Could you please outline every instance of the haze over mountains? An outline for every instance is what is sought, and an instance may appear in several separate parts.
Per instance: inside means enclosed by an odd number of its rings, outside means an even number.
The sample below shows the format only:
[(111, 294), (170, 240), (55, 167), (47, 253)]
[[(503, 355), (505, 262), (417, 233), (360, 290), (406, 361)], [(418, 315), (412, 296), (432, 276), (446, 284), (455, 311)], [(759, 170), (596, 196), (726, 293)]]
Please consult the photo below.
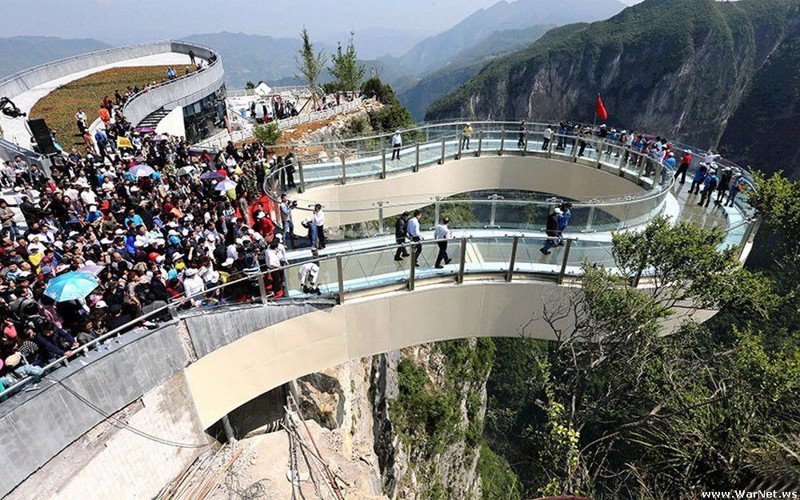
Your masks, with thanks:
[[(434, 35), (412, 28), (371, 28), (356, 32), (355, 41), (359, 56), (371, 74), (377, 74), (385, 81), (392, 84), (417, 120), (421, 119), (429, 103), (464, 83), (493, 57), (528, 45), (554, 26), (574, 22), (604, 19), (622, 10), (626, 6), (618, 0), (519, 0), (511, 2), (503, 0), (487, 8), (478, 10), (447, 30)], [(263, 80), (273, 85), (297, 84), (295, 56), (299, 48), (299, 37), (285, 38), (224, 32), (196, 34), (182, 38), (215, 48), (220, 53), (225, 65), (229, 87), (243, 87), (247, 81), (257, 82)], [(13, 39), (0, 39), (0, 76), (38, 63), (105, 47), (106, 43), (95, 40), (68, 40), (52, 39), (47, 43), (38, 43), (38, 37), (17, 37)], [(330, 53), (335, 50), (337, 42), (347, 42), (348, 34), (344, 30), (339, 37), (329, 35), (318, 39), (311, 33), (316, 49)], [(24, 43), (36, 46), (36, 50), (23, 48)], [(322, 76), (323, 82), (330, 77), (325, 71)]]
[(16, 72), (39, 64), (110, 47), (110, 45), (100, 41), (91, 39), (64, 39), (56, 37), (34, 36), (17, 36), (19, 37), (0, 38), (0, 78)]
[(553, 120), (564, 119), (592, 121), (596, 91), (601, 92), (610, 116), (608, 125), (662, 133), (695, 146), (717, 148), (732, 160), (766, 171), (786, 170), (792, 177), (800, 178), (800, 146), (796, 141), (800, 109), (800, 0), (744, 0), (737, 2), (719, 2), (712, 0), (647, 0), (606, 21), (585, 25), (571, 25), (556, 29), (527, 48), (492, 60), (465, 85), (429, 106), (426, 119), (462, 117)]

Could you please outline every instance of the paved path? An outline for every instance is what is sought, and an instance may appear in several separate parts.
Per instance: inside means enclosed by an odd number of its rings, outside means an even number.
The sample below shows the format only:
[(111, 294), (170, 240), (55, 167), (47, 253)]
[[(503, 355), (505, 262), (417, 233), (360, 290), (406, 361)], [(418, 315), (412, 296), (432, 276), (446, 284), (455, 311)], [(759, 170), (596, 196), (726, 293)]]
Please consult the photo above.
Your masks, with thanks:
[[(174, 65), (189, 65), (189, 58), (186, 54), (170, 53), (164, 53), (133, 59), (96, 67), (92, 69), (71, 74), (33, 88), (13, 98), (13, 102), (24, 112), (28, 113), (38, 101), (55, 89), (68, 83), (92, 74), (109, 69), (123, 67)], [(0, 114), (0, 126), (3, 130), (4, 138), (25, 148), (30, 149), (30, 138), (25, 125), (27, 119), (21, 118), (13, 119)], [(96, 115), (96, 109), (91, 110), (84, 110), (92, 121)], [(108, 94), (113, 94), (114, 89), (108, 89)], [(102, 97), (98, 96), (98, 108)]]

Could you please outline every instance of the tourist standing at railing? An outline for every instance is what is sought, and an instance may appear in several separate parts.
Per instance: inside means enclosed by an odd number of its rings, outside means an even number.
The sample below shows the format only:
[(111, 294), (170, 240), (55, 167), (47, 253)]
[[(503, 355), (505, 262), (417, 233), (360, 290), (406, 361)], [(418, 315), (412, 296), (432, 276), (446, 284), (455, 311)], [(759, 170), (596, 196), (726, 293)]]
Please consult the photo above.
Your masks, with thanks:
[(321, 204), (316, 204), (313, 209), (312, 218), (310, 222), (312, 229), (311, 235), (312, 239), (311, 243), (313, 248), (321, 249), (325, 248), (326, 240), (324, 232), (324, 225), (325, 217)]
[(462, 132), (462, 149), (470, 149), (470, 141), (473, 130), (471, 123), (467, 122), (465, 125)]
[(452, 261), (447, 252), (448, 244), (447, 239), (452, 238), (452, 232), (449, 227), (450, 219), (449, 217), (444, 217), (441, 223), (436, 225), (434, 232), (434, 239), (439, 240), (444, 240), (446, 241), (437, 241), (438, 251), (437, 257), (435, 263), (435, 268), (439, 269), (443, 269), (442, 262), (448, 264)]
[(558, 140), (557, 144), (555, 148), (557, 150), (564, 150), (566, 145), (566, 135), (568, 131), (567, 124), (561, 121), (559, 125), (558, 136)]
[(404, 245), (407, 238), (407, 226), (409, 218), (409, 212), (403, 212), (400, 217), (398, 217), (395, 223), (395, 234), (396, 242), (398, 245), (394, 258), (395, 261), (402, 261), (404, 257), (406, 257), (410, 255)]
[(422, 214), (420, 210), (415, 210), (412, 217), (407, 221), (407, 234), (410, 239), (417, 244), (412, 246), (414, 254), (414, 261), (417, 267), (420, 265), (419, 258), (422, 251), (422, 247), (419, 243), (422, 239), (420, 231), (420, 221), (422, 217)]
[(297, 187), (294, 180), (295, 164), (294, 166), (295, 157), (293, 152), (289, 152), (286, 156), (284, 160), (285, 164), (286, 178), (287, 184), (290, 189)]
[(734, 172), (730, 187), (728, 191), (728, 198), (724, 206), (729, 207), (733, 207), (735, 199), (738, 194), (744, 190), (746, 184), (745, 183), (744, 178), (740, 170), (739, 171), (737, 167)]
[(399, 130), (396, 130), (394, 134), (393, 134), (391, 138), (392, 148), (392, 160), (400, 160), (400, 153), (402, 145), (402, 136)]
[(708, 172), (710, 165), (703, 161), (696, 169), (694, 175), (692, 183), (689, 190), (689, 194), (699, 194), (700, 188)]
[(551, 141), (553, 136), (553, 130), (549, 124), (543, 133), (543, 143), (541, 149), (544, 151), (548, 150)]
[(539, 251), (545, 255), (548, 255), (552, 252), (549, 250), (557, 245), (559, 234), (559, 220), (558, 218), (561, 212), (559, 207), (555, 207), (553, 211), (548, 215), (546, 225), (546, 234), (548, 238), (545, 241), (544, 246)]
[(298, 203), (289, 200), (288, 195), (284, 193), (281, 196), (281, 202), (279, 207), (283, 237), (284, 241), (288, 248), (292, 249), (296, 247), (293, 221), (292, 216), (292, 212)]
[(692, 150), (686, 150), (683, 157), (681, 158), (681, 162), (678, 168), (675, 172), (674, 177), (677, 181), (679, 174), (681, 178), (679, 183), (684, 185), (687, 172), (690, 165), (692, 161)]
[(702, 192), (701, 193), (701, 198), (697, 205), (708, 207), (709, 203), (714, 191), (716, 190), (719, 180), (714, 169), (710, 168), (707, 174), (703, 180)]
[(518, 140), (517, 147), (522, 150), (525, 146), (527, 133), (525, 121), (523, 120), (519, 124)]
[(717, 188), (717, 197), (715, 201), (715, 205), (721, 205), (725, 195), (728, 191), (730, 187), (734, 172), (731, 167), (724, 167), (720, 176)]

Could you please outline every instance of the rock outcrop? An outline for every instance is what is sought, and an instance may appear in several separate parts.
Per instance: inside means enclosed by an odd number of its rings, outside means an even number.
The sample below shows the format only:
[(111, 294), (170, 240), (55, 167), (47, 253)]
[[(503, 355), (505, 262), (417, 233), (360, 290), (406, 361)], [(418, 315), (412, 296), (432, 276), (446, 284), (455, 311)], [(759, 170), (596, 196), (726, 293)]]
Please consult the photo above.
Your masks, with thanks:
[(327, 449), (335, 451), (335, 456), (325, 456), (335, 470), (347, 470), (357, 463), (359, 480), (354, 481), (347, 497), (356, 498), (373, 494), (377, 487), (387, 498), (481, 498), (481, 481), (477, 468), (481, 452), (483, 420), (486, 409), (486, 382), (491, 364), (494, 345), (473, 339), (418, 346), (346, 363), (298, 380), (300, 404), (304, 418), (311, 419), (330, 432), (326, 434)]

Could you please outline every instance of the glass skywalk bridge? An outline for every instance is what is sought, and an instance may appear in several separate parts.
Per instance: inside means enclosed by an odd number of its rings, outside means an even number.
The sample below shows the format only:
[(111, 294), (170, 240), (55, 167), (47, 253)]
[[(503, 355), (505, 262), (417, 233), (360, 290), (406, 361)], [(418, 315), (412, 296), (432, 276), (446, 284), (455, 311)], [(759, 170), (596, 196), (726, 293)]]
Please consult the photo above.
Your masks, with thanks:
[[(411, 265), (411, 257), (400, 262), (393, 260), (397, 247), (393, 235), (385, 235), (386, 224), (376, 200), (368, 206), (334, 207), (325, 210), (376, 211), (376, 232), (370, 237), (328, 245), (318, 258), (321, 297), (341, 304), (350, 297), (404, 290), (411, 290), (428, 283), (447, 283), (457, 286), (468, 280), (489, 280), (499, 282), (522, 280), (547, 280), (555, 286), (580, 276), (582, 263), (588, 262), (614, 269), (611, 236), (613, 230), (635, 230), (659, 214), (721, 228), (727, 233), (724, 245), (740, 246), (740, 259), (745, 259), (757, 225), (752, 208), (747, 203), (746, 192), (737, 198), (734, 207), (697, 208), (694, 200), (673, 181), (673, 173), (653, 159), (592, 137), (554, 137), (548, 148), (542, 151), (540, 138), (546, 124), (528, 124), (528, 133), (518, 145), (518, 131), (503, 129), (510, 123), (497, 122), (475, 123), (469, 151), (463, 145), (460, 122), (421, 127), (405, 133), (421, 139), (401, 149), (400, 160), (391, 161), (391, 149), (386, 147), (388, 136), (375, 136), (334, 143), (307, 144), (296, 148), (301, 195), (311, 194), (315, 186), (346, 184), (351, 180), (388, 179), (392, 174), (410, 172), (473, 155), (509, 155), (537, 157), (570, 162), (626, 178), (637, 189), (629, 195), (573, 201), (573, 220), (562, 246), (546, 256), (539, 251), (546, 238), (543, 231), (545, 216), (558, 199), (532, 200), (410, 200), (398, 195), (394, 208), (434, 205), (434, 219), (458, 204), (483, 215), (470, 222), (469, 227), (453, 227), (454, 238), (447, 241), (451, 262), (440, 269), (434, 267), (438, 247), (429, 230), (424, 233), (418, 267)], [(98, 346), (112, 344), (117, 337), (129, 331), (179, 321), (184, 314), (244, 304), (274, 304), (321, 299), (318, 295), (304, 293), (298, 279), (298, 269), (312, 258), (309, 249), (289, 252), (290, 265), (278, 269), (256, 268), (231, 276), (226, 283), (190, 297), (181, 297), (75, 350), (71, 358), (62, 358), (44, 367), (47, 373), (79, 356), (90, 356)], [(0, 393), (3, 397), (15, 393), (33, 381), (26, 379)], [(270, 289), (277, 275), (281, 275), (282, 289)], [(341, 154), (336, 162), (329, 159), (334, 147)], [(431, 221), (425, 221), (422, 228), (431, 227)], [(407, 250), (413, 254), (413, 246), (407, 242)]]

